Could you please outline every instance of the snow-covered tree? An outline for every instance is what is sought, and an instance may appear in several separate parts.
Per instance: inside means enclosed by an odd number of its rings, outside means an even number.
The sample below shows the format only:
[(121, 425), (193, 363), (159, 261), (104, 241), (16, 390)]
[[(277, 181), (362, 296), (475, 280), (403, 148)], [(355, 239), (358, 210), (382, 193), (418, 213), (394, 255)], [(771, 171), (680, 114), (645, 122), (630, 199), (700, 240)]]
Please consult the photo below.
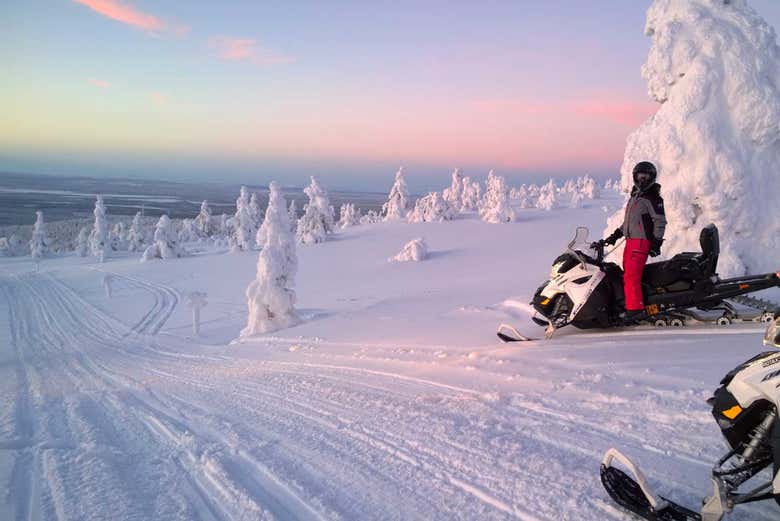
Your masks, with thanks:
[(196, 224), (195, 220), (186, 218), (181, 221), (181, 225), (178, 234), (178, 239), (179, 243), (192, 242), (198, 241), (200, 238), (200, 234)]
[(146, 240), (141, 221), (141, 212), (137, 212), (134, 217), (127, 235), (127, 248), (129, 252), (135, 252), (142, 251), (146, 246)]
[(128, 232), (126, 231), (124, 223), (122, 221), (115, 223), (109, 235), (109, 243), (112, 251), (121, 251), (127, 249), (127, 238)]
[(363, 225), (374, 224), (382, 221), (382, 217), (380, 213), (374, 210), (370, 210), (360, 217), (360, 224)]
[(214, 233), (212, 222), (211, 210), (207, 200), (203, 200), (201, 204), (199, 215), (195, 219), (195, 224), (200, 236), (203, 237), (209, 237)]
[(569, 206), (572, 208), (581, 208), (583, 203), (584, 196), (582, 192), (576, 191), (572, 193)]
[(454, 219), (457, 214), (456, 210), (452, 206), (439, 192), (432, 192), (427, 195), (418, 199), (415, 203), (414, 209), (408, 214), (407, 218), (410, 223), (425, 222), (439, 222)]
[(292, 289), (297, 268), (297, 258), (295, 248), (295, 241), (290, 231), (289, 216), (285, 200), (277, 184), (273, 181), (269, 187), (269, 202), (261, 230), (258, 234), (258, 242), (262, 248), (258, 257), (256, 279), (248, 286), (246, 293), (248, 308), (248, 323), (241, 333), (242, 338), (286, 328), (298, 323), (300, 319), (294, 307), (295, 294)]
[(231, 246), (232, 251), (246, 251), (250, 250), (254, 242), (257, 231), (257, 226), (250, 207), (250, 195), (246, 186), (242, 186), (240, 190), (240, 194), (236, 201), (236, 212), (234, 216), (231, 220), (232, 227)]
[(451, 185), (443, 191), (442, 195), (445, 200), (455, 212), (459, 212), (463, 209), (464, 187), (464, 178), (459, 169), (456, 168), (452, 173), (452, 178)]
[[(703, 0), (655, 1), (647, 11), (645, 32), (652, 40), (648, 57), (642, 69), (650, 95), (659, 104), (658, 111), (629, 136), (621, 169), (623, 191), (632, 187), (632, 169), (639, 161), (652, 161), (657, 167), (668, 221), (663, 252), (697, 251), (700, 229), (711, 222), (720, 230), (720, 275), (731, 276), (776, 270), (780, 251), (780, 203), (777, 169), (780, 157), (780, 54), (774, 29), (744, 0), (719, 1)], [(623, 217), (622, 209), (609, 219), (607, 234), (619, 225)]]
[(319, 183), (316, 177), (312, 176), (310, 185), (305, 188), (304, 193), (308, 196), (309, 201), (304, 207), (304, 213), (298, 221), (296, 234), (298, 241), (304, 244), (312, 244), (326, 241), (326, 236), (334, 231), (334, 212), (329, 200), (327, 192), (322, 187)]
[(249, 207), (250, 214), (255, 225), (255, 229), (259, 228), (260, 224), (262, 221), (262, 212), (258, 198), (256, 193), (252, 193), (250, 198)]
[(401, 166), (395, 175), (395, 181), (388, 195), (388, 200), (383, 206), (383, 212), (385, 220), (395, 220), (405, 218), (409, 207), (409, 194), (402, 167)]
[(424, 238), (417, 238), (408, 242), (398, 254), (390, 259), (390, 261), (401, 262), (418, 262), (424, 260), (428, 257), (428, 247)]
[(354, 226), (360, 223), (360, 210), (356, 208), (353, 203), (343, 203), (340, 208), (340, 217), (338, 223), (338, 227), (343, 229), (349, 227)]
[(483, 221), (494, 223), (514, 222), (516, 216), (514, 211), (509, 204), (508, 191), (504, 177), (496, 174), (491, 170), (488, 175), (485, 195), (482, 200), (479, 210), (480, 215)]
[(461, 211), (467, 210), (472, 211), (478, 209), (479, 206), (482, 199), (482, 189), (479, 181), (472, 181), (469, 176), (465, 176), (462, 181), (463, 188), (461, 202)]
[(558, 206), (558, 200), (557, 187), (553, 179), (550, 179), (547, 183), (540, 188), (538, 197), (536, 207), (543, 210), (550, 211)]
[(598, 184), (595, 179), (587, 175), (583, 178), (583, 185), (581, 191), (582, 194), (589, 199), (596, 199), (600, 197), (600, 192)]
[(295, 232), (297, 225), (298, 218), (297, 213), (297, 209), (295, 199), (291, 199), (288, 210), (288, 214), (290, 225), (290, 231)]
[(108, 229), (108, 225), (106, 217), (106, 211), (102, 196), (97, 194), (95, 207), (93, 213), (95, 219), (92, 231), (89, 238), (90, 250), (92, 256), (97, 257), (102, 260), (104, 258), (109, 245)]
[(141, 261), (143, 262), (155, 259), (168, 259), (177, 258), (182, 256), (186, 253), (180, 246), (178, 242), (178, 238), (171, 221), (167, 215), (163, 214), (158, 221), (155, 227), (154, 240), (152, 244), (144, 251)]
[(75, 246), (75, 250), (76, 254), (80, 257), (87, 257), (89, 250), (89, 230), (86, 226), (81, 228), (77, 237)]
[(37, 260), (43, 258), (48, 251), (49, 241), (47, 235), (42, 211), (36, 211), (36, 221), (34, 225), (29, 245), (32, 258)]

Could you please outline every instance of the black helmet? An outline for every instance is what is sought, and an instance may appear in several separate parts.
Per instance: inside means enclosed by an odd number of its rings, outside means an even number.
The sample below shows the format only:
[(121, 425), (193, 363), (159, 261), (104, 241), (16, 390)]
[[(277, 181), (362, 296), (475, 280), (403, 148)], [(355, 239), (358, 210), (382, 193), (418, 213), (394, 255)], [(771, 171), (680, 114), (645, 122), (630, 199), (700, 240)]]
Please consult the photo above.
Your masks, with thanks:
[(657, 175), (657, 170), (653, 163), (645, 161), (643, 161), (636, 164), (632, 172), (633, 180), (635, 185), (640, 191), (648, 188), (655, 182)]

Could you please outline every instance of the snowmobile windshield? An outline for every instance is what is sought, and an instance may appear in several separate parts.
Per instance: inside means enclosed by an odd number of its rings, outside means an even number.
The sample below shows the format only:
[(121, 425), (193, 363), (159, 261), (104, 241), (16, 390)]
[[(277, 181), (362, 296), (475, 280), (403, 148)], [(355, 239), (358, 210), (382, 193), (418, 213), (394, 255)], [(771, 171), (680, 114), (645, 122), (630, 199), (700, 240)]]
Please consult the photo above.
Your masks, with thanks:
[(589, 234), (589, 229), (586, 227), (577, 227), (574, 238), (570, 242), (567, 249), (577, 257), (577, 258), (583, 265), (587, 263), (590, 258), (588, 254), (591, 250), (588, 240)]

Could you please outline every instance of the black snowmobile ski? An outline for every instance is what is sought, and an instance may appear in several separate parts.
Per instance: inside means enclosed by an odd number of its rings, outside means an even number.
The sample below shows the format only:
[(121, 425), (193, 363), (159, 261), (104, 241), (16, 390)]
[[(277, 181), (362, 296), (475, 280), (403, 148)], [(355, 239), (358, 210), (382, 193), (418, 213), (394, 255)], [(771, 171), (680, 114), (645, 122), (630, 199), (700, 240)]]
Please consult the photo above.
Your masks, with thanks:
[(601, 480), (604, 487), (615, 502), (625, 509), (640, 517), (649, 521), (702, 521), (702, 516), (698, 513), (660, 496), (663, 507), (657, 510), (653, 507), (638, 483), (620, 469), (602, 464), (601, 469)]
[(526, 341), (532, 341), (536, 339), (525, 336), (518, 332), (513, 326), (503, 323), (499, 325), (497, 332), (497, 336), (505, 343)]

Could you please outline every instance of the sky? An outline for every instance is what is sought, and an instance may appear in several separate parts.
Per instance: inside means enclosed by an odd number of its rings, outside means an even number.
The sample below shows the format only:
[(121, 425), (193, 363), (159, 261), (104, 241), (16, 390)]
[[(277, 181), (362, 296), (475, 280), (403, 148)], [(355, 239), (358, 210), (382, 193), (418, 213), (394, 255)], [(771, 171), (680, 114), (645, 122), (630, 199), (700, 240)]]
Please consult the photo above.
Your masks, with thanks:
[[(656, 110), (639, 72), (651, 42), (643, 33), (645, 12), (650, 2), (630, 0), (394, 1), (355, 0), (266, 2), (229, 0), (175, 2), (160, 0), (3, 0), (0, 10), (0, 170), (58, 175), (117, 176), (156, 179), (266, 183), (274, 178), (285, 185), (303, 185), (309, 175), (318, 175), (333, 189), (386, 190), (398, 166), (404, 164), (410, 186), (419, 191), (443, 186), (454, 166), (477, 178), (492, 168), (514, 181), (589, 174), (598, 177), (617, 176), (628, 134)], [(753, 7), (777, 28), (780, 24), (780, 1), (751, 0)]]

